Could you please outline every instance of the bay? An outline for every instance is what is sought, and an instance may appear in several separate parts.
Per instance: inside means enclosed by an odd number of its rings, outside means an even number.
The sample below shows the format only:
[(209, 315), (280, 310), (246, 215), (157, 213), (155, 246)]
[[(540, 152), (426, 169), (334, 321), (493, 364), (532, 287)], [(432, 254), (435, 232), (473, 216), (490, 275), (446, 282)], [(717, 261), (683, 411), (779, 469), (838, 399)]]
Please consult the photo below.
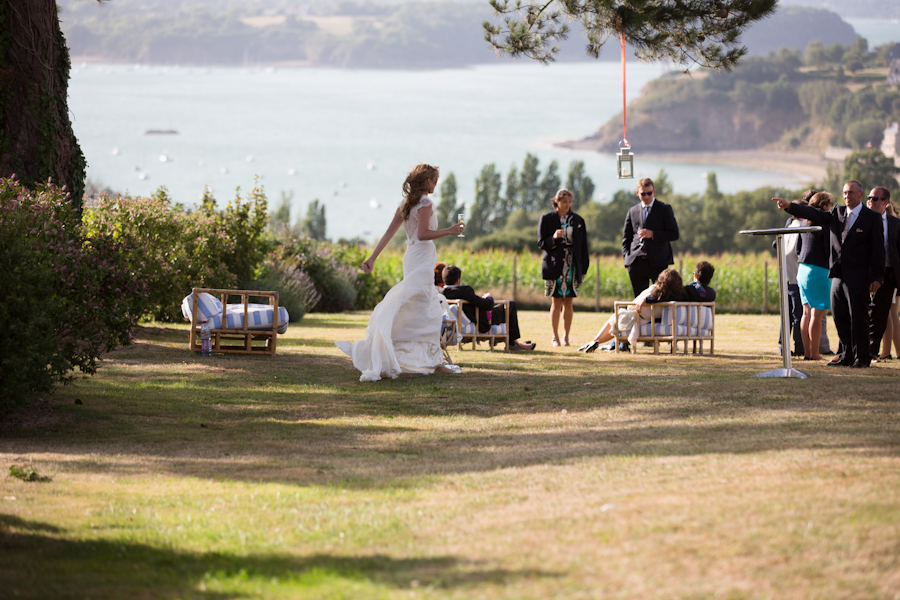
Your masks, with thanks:
[[(202, 68), (82, 64), (73, 68), (69, 91), (69, 104), (75, 132), (88, 161), (88, 177), (122, 193), (147, 196), (163, 184), (176, 202), (194, 206), (207, 185), (222, 206), (233, 197), (237, 186), (248, 192), (258, 175), (274, 209), (282, 193), (292, 193), (292, 220), (302, 217), (313, 198), (325, 204), (329, 238), (377, 238), (390, 220), (406, 173), (419, 161), (439, 165), (443, 175), (455, 173), (461, 201), (472, 203), (476, 176), (485, 164), (495, 163), (504, 176), (513, 162), (520, 167), (527, 151), (539, 157), (542, 170), (557, 159), (563, 182), (571, 160), (583, 160), (596, 186), (595, 198), (602, 201), (620, 189), (633, 190), (636, 180), (617, 180), (614, 155), (554, 148), (555, 142), (586, 137), (623, 109), (621, 66), (615, 63), (587, 62), (549, 65), (519, 63), (460, 69), (414, 71), (281, 68)], [(654, 176), (664, 168), (680, 194), (704, 191), (709, 166), (642, 160), (640, 140), (629, 139), (636, 154), (636, 176)], [(798, 178), (757, 170), (715, 166), (721, 191), (732, 192), (768, 185), (795, 187), (804, 184)], [(632, 101), (649, 81), (665, 73), (661, 65), (628, 64), (627, 99)], [(178, 134), (146, 135), (147, 130), (176, 130)]]

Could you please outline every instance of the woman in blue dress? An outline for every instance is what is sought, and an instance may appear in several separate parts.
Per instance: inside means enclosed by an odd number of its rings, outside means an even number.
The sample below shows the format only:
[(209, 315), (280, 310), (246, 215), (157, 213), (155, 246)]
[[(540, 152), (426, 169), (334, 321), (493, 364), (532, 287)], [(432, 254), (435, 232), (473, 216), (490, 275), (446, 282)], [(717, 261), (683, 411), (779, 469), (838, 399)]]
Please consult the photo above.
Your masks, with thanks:
[[(797, 277), (803, 309), (800, 327), (804, 346), (804, 360), (822, 360), (819, 350), (819, 342), (822, 330), (823, 317), (830, 307), (831, 289), (831, 281), (829, 277), (830, 235), (827, 230), (816, 232), (801, 234), (798, 248), (799, 260)], [(834, 204), (833, 196), (826, 192), (818, 192), (810, 199), (809, 206), (825, 211), (830, 211)]]

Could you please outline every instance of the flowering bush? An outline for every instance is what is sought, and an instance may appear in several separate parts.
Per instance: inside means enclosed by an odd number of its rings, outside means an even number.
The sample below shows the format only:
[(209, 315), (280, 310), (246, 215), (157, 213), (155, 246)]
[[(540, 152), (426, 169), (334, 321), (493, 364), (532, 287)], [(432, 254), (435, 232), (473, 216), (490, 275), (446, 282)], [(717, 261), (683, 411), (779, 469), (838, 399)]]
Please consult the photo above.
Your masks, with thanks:
[(126, 266), (127, 247), (109, 235), (87, 235), (70, 203), (67, 193), (51, 185), (42, 186), (35, 190), (26, 189), (14, 179), (0, 179), (0, 270), (3, 274), (3, 285), (0, 289), (0, 412), (6, 412), (35, 392), (50, 391), (55, 384), (71, 380), (76, 369), (87, 374), (96, 373), (99, 355), (128, 342), (146, 292), (144, 284), (134, 277)]
[(142, 316), (165, 321), (180, 320), (180, 301), (194, 287), (231, 288), (249, 284), (257, 265), (264, 255), (266, 241), (263, 237), (266, 206), (265, 196), (260, 189), (255, 189), (245, 203), (239, 197), (223, 211), (216, 210), (215, 200), (206, 193), (200, 210), (191, 213), (171, 201), (165, 188), (160, 188), (151, 198), (101, 197), (85, 209), (83, 219), (88, 231), (94, 234), (105, 233), (129, 245), (128, 267), (137, 278), (147, 284), (149, 292), (140, 312)]

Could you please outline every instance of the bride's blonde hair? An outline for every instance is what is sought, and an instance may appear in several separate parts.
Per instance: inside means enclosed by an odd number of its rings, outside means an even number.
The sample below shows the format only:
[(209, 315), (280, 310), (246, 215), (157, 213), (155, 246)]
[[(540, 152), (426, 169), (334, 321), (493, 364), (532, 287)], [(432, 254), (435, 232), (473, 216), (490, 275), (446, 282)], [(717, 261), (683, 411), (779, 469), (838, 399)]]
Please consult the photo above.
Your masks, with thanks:
[(404, 200), (400, 208), (400, 213), (403, 221), (407, 220), (412, 209), (418, 203), (422, 196), (427, 194), (429, 191), (427, 183), (428, 179), (437, 179), (439, 176), (439, 168), (423, 163), (414, 167), (407, 177), (403, 184), (403, 194)]

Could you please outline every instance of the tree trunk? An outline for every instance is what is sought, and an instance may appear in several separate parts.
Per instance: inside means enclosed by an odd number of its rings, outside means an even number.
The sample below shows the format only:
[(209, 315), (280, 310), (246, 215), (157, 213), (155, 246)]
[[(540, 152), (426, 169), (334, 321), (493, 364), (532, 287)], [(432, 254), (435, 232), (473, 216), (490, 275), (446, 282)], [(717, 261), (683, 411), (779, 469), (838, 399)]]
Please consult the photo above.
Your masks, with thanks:
[(70, 67), (69, 53), (60, 28), (56, 0), (0, 0), (0, 177), (16, 176), (28, 188), (49, 181), (70, 191), (72, 204), (80, 211), (84, 186), (86, 162), (73, 132), (67, 106), (67, 89)]

